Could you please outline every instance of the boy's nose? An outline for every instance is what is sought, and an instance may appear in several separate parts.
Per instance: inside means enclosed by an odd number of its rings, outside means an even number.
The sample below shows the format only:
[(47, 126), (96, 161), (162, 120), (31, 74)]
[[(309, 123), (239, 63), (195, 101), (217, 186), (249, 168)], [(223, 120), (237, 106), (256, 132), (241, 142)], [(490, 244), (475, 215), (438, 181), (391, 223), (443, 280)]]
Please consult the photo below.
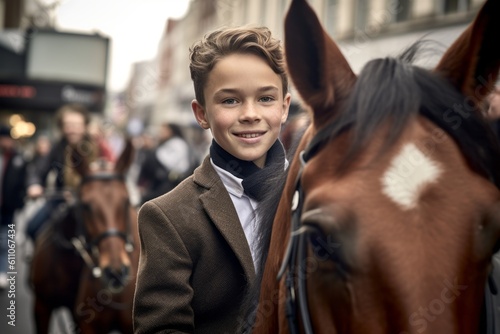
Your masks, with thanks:
[(240, 116), (240, 121), (252, 122), (260, 119), (260, 114), (258, 108), (254, 104), (250, 103), (247, 103), (243, 104), (242, 109)]

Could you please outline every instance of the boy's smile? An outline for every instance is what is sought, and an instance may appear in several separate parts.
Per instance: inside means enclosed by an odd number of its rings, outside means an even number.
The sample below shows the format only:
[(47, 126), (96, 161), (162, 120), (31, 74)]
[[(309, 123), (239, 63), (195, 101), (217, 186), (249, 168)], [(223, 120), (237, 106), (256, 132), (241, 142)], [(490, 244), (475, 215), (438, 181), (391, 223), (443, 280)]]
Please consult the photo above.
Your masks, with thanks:
[(209, 74), (206, 86), (204, 90), (205, 106), (201, 106), (196, 100), (191, 103), (197, 120), (202, 127), (206, 129), (210, 128), (215, 141), (230, 154), (242, 160), (252, 161), (261, 168), (265, 164), (266, 153), (279, 136), (281, 125), (286, 121), (290, 102), (290, 93), (283, 97), (283, 91), (281, 79), (262, 58), (252, 54), (231, 54), (219, 60)]

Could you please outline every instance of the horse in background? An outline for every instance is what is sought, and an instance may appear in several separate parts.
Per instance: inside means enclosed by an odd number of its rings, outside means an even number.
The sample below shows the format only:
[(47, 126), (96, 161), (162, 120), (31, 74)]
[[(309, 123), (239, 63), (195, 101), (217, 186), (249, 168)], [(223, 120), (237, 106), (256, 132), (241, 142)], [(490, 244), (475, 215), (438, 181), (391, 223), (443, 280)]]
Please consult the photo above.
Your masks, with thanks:
[(133, 145), (129, 141), (112, 170), (103, 165), (92, 164), (86, 160), (86, 156), (77, 150), (73, 150), (72, 161), (81, 178), (81, 183), (76, 196), (76, 203), (61, 206), (50, 224), (41, 234), (36, 241), (31, 268), (31, 283), (34, 294), (34, 311), (37, 334), (48, 333), (52, 311), (60, 307), (69, 308), (77, 327), (83, 333), (106, 333), (117, 330), (123, 333), (132, 333), (132, 307), (139, 253), (139, 244), (136, 209), (131, 206), (125, 179), (125, 174), (133, 159)]
[(451, 333), (479, 333), (487, 279), (500, 234), (500, 149), (481, 113), (481, 105), (496, 81), (500, 66), (500, 1), (492, 0), (486, 2), (474, 21), (445, 53), (433, 71), (410, 65), (416, 50), (413, 46), (399, 58), (376, 59), (368, 63), (359, 74), (355, 75), (337, 45), (327, 34), (306, 0), (293, 0), (285, 21), (285, 51), (289, 73), (297, 90), (310, 110), (312, 120), (291, 163), (274, 221), (260, 289), (260, 297), (253, 323), (253, 333)]

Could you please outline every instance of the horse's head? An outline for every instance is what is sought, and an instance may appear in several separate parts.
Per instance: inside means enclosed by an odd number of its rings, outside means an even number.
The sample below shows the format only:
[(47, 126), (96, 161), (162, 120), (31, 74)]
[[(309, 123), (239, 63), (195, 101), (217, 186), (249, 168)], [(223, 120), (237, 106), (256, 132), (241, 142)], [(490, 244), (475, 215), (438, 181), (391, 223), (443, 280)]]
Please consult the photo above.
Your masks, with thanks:
[(449, 49), (433, 71), (413, 66), (404, 59), (414, 48), (401, 57), (372, 60), (356, 77), (334, 41), (326, 34), (306, 0), (293, 0), (285, 25), (285, 47), (289, 73), (305, 104), (311, 109), (313, 121), (302, 142), (303, 154), (294, 158), (285, 192), (291, 195), (297, 187), (296, 240), (285, 261), (295, 271), (298, 299), (309, 307), (302, 315), (301, 325), (310, 317), (314, 333), (477, 333), (489, 266), (500, 234), (500, 167), (497, 146), (480, 112), (481, 104), (496, 81), (500, 65), (500, 1), (487, 1), (474, 22)]
[(73, 240), (77, 249), (86, 263), (92, 270), (93, 275), (102, 279), (109, 291), (119, 292), (129, 282), (133, 272), (131, 267), (133, 262), (131, 254), (137, 245), (133, 243), (137, 240), (136, 235), (137, 231), (135, 219), (131, 206), (125, 179), (125, 173), (132, 161), (133, 157), (132, 143), (128, 141), (125, 148), (114, 167), (104, 164), (86, 162), (85, 155), (73, 156), (76, 168), (81, 176), (81, 182), (78, 195), (78, 200), (76, 205), (78, 237)]

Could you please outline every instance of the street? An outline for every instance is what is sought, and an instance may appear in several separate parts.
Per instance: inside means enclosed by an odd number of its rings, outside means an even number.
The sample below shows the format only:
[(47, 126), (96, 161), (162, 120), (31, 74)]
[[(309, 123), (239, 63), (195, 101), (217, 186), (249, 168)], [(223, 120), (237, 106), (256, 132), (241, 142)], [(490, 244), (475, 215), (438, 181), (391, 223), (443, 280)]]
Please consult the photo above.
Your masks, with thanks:
[[(31, 253), (32, 249), (31, 241), (26, 240), (23, 232), (26, 220), (26, 215), (35, 210), (39, 203), (29, 203), (23, 212), (18, 216), (16, 229), (15, 266), (13, 274), (9, 275), (12, 278), (8, 288), (0, 291), (0, 308), (1, 310), (0, 333), (5, 334), (27, 334), (36, 333), (35, 329), (33, 307), (33, 298), (31, 289), (28, 282), (29, 274), (29, 265), (26, 259), (27, 254)], [(72, 334), (72, 320), (70, 314), (67, 310), (61, 309), (55, 312), (52, 317), (49, 334)]]
[(2, 312), (0, 327), (1, 333), (34, 333), (33, 319), (32, 314), (32, 298), (30, 289), (28, 285), (28, 276), (29, 268), (24, 260), (24, 255), (22, 249), (16, 248), (16, 270), (17, 274), (12, 275), (8, 275), (11, 280), (8, 288), (0, 291), (0, 308)]

